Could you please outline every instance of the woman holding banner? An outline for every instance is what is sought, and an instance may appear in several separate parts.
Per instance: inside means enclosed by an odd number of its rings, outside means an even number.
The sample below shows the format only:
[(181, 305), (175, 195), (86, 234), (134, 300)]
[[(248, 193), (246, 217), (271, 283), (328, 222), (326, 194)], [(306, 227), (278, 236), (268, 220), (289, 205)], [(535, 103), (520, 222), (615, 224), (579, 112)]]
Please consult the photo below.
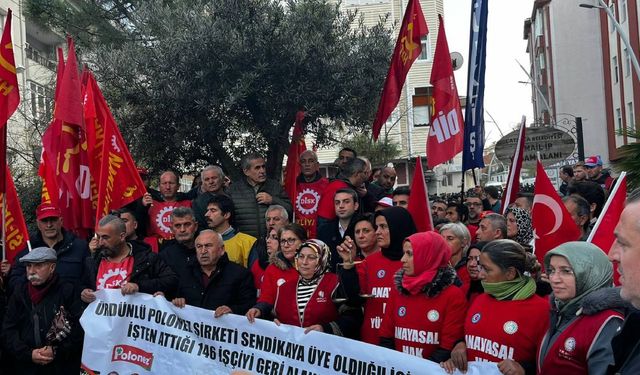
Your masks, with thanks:
[(626, 306), (617, 289), (609, 288), (613, 283), (613, 266), (603, 251), (595, 245), (585, 242), (567, 242), (548, 252), (544, 257), (545, 267), (553, 292), (551, 296), (551, 324), (538, 353), (538, 372), (542, 374), (558, 373), (567, 374), (605, 374), (610, 363), (615, 362), (611, 342), (623, 322), (623, 316), (620, 311)]
[(256, 304), (253, 308), (249, 309), (246, 315), (250, 321), (260, 317), (269, 317), (276, 298), (278, 288), (287, 281), (295, 280), (299, 277), (294, 265), (294, 261), (297, 249), (302, 242), (307, 240), (306, 230), (298, 224), (292, 223), (286, 225), (279, 230), (280, 248), (270, 259), (270, 264), (265, 270), (260, 291), (260, 295)]
[(380, 334), (380, 345), (437, 362), (447, 360), (454, 345), (463, 335), (464, 319), (466, 308), (466, 301), (463, 292), (453, 284), (456, 278), (456, 272), (449, 264), (451, 250), (443, 238), (436, 232), (421, 232), (409, 236), (403, 243), (402, 267), (395, 275), (396, 290), (392, 293)]
[(499, 370), (504, 374), (535, 374), (536, 349), (548, 327), (549, 321), (548, 317), (549, 305), (547, 300), (536, 295), (536, 281), (526, 274), (534, 274), (539, 271), (540, 265), (532, 254), (526, 253), (523, 247), (514, 241), (505, 239), (491, 241), (481, 250), (479, 267), (484, 293), (475, 298), (468, 311), (464, 324), (465, 340), (460, 340), (451, 352), (451, 359), (440, 364), (450, 374), (457, 368), (464, 372), (467, 368), (467, 360), (497, 362)]
[(336, 274), (329, 272), (331, 252), (327, 245), (319, 240), (310, 240), (301, 244), (296, 253), (295, 261), (299, 276), (296, 280), (286, 282), (279, 287), (273, 310), (275, 314), (277, 324), (281, 323), (303, 327), (308, 332), (313, 330), (342, 336), (353, 337), (357, 334), (361, 321), (361, 312), (359, 307), (350, 307), (342, 304), (350, 301), (345, 294), (345, 289), (340, 287), (340, 281)]

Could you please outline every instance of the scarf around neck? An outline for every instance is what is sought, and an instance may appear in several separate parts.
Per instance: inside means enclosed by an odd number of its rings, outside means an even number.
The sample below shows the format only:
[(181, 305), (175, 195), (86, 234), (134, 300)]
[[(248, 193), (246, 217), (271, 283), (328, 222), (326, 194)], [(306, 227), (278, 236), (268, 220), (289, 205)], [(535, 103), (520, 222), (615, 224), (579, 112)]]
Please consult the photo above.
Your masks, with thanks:
[(511, 281), (506, 281), (493, 283), (481, 282), (485, 292), (498, 300), (524, 300), (532, 296), (536, 290), (536, 283), (531, 277), (523, 276)]

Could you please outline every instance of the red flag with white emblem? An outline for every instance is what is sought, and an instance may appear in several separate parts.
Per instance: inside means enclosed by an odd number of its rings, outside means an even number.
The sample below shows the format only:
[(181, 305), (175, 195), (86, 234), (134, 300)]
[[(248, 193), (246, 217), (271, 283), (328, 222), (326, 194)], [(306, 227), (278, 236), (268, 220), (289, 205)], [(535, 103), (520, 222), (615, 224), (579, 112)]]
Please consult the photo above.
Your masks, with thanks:
[[(626, 176), (626, 172), (622, 172), (618, 178), (600, 215), (587, 240), (600, 248), (608, 254), (615, 241), (614, 229), (618, 223), (625, 206), (627, 191)], [(619, 285), (619, 273), (614, 271), (614, 281), (615, 285)], [(614, 263), (614, 267), (617, 268), (617, 263)]]
[(451, 159), (463, 149), (464, 139), (464, 124), (448, 46), (442, 16), (439, 14), (439, 30), (430, 81), (433, 87), (433, 110), (431, 118), (431, 125), (427, 142), (427, 160), (428, 168), (432, 169), (436, 166)]
[[(6, 141), (7, 133), (7, 122), (18, 106), (20, 101), (20, 97), (11, 36), (11, 22), (12, 16), (11, 9), (8, 9), (3, 33), (0, 42), (0, 161), (4, 164), (6, 160), (6, 151), (7, 145)], [(7, 184), (7, 175), (4, 168), (0, 168), (0, 193), (6, 191), (5, 188)]]
[(544, 255), (549, 251), (566, 242), (579, 240), (581, 234), (575, 222), (572, 218), (548, 177), (539, 159), (537, 162), (537, 171), (534, 192), (535, 192), (532, 210), (532, 224), (534, 235), (535, 254), (541, 264), (543, 264)]

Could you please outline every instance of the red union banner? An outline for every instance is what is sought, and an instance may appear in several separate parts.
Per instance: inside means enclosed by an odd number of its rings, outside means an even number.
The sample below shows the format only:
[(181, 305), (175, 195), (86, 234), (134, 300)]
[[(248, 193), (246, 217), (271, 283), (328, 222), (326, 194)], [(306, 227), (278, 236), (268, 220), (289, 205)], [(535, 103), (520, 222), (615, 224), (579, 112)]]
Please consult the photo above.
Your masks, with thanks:
[[(6, 163), (6, 143), (7, 121), (15, 111), (19, 105), (20, 99), (11, 36), (11, 25), (12, 13), (10, 8), (7, 13), (4, 29), (0, 42), (0, 163)], [(7, 176), (4, 169), (0, 167), (0, 192), (4, 192), (6, 188), (6, 184)]]
[(413, 63), (420, 55), (422, 51), (421, 43), (421, 39), (429, 33), (428, 29), (420, 4), (418, 0), (409, 0), (398, 37), (382, 92), (377, 112), (373, 125), (373, 139), (377, 140), (382, 127), (387, 120), (399, 101), (406, 76)]
[(1, 204), (6, 201), (6, 216), (5, 221), (6, 245), (6, 249), (3, 255), (12, 264), (17, 253), (27, 246), (27, 242), (29, 239), (28, 233), (20, 204), (11, 174), (7, 165), (5, 163), (4, 172), (6, 176), (6, 193), (0, 193), (0, 209), (4, 209)]
[[(96, 222), (102, 217), (114, 209), (118, 209), (144, 195), (146, 189), (141, 179), (125, 142), (93, 75), (88, 73), (85, 97), (93, 100), (90, 104), (85, 101), (85, 107), (92, 110), (86, 111), (89, 116), (95, 132), (94, 139), (95, 146), (93, 151), (92, 164), (99, 169), (98, 178), (95, 182), (98, 188), (97, 193), (97, 199)], [(100, 152), (96, 151), (101, 148)]]
[(442, 16), (439, 14), (439, 29), (430, 82), (433, 86), (433, 98), (434, 102), (430, 128), (427, 143), (427, 160), (428, 168), (432, 169), (436, 166), (451, 159), (462, 150), (464, 141), (464, 124), (455, 80), (452, 67)]

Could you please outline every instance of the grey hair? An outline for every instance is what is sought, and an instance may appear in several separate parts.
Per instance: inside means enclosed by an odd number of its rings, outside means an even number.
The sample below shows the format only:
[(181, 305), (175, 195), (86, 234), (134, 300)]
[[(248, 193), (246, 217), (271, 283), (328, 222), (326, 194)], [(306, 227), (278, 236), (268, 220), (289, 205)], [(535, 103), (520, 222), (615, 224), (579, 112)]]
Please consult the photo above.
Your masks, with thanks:
[(265, 160), (263, 156), (257, 153), (250, 153), (245, 155), (244, 155), (241, 160), (241, 168), (243, 171), (249, 169), (251, 166), (251, 161), (254, 160), (261, 159)]
[(342, 170), (342, 175), (348, 178), (353, 176), (360, 172), (364, 171), (366, 168), (366, 162), (360, 158), (356, 158), (349, 161), (349, 162), (345, 164)]
[(98, 223), (100, 227), (103, 227), (107, 225), (113, 225), (114, 227), (118, 232), (118, 233), (122, 233), (126, 232), (126, 226), (123, 220), (119, 217), (118, 216), (109, 214), (100, 219)]
[(484, 217), (483, 220), (486, 219), (491, 222), (492, 227), (495, 231), (495, 229), (499, 229), (501, 231), (503, 238), (507, 239), (507, 227), (506, 218), (503, 216), (496, 213), (492, 213)]
[(450, 230), (453, 234), (456, 237), (464, 244), (463, 251), (465, 254), (471, 243), (471, 239), (470, 232), (464, 224), (457, 222), (459, 223), (448, 223), (443, 225), (440, 229), (439, 233), (442, 234), (446, 230)]
[(221, 246), (225, 247), (224, 246), (224, 242), (223, 238), (221, 234), (211, 229), (204, 229), (206, 230), (202, 230), (196, 237), (196, 241), (197, 239), (197, 238), (204, 234), (213, 234), (219, 239)]
[(270, 205), (265, 213), (265, 220), (266, 218), (268, 213), (275, 210), (280, 210), (280, 216), (281, 216), (283, 220), (287, 221), (289, 220), (289, 216), (287, 211), (284, 207), (280, 205), (274, 204), (275, 205)]
[(209, 165), (202, 169), (202, 170), (200, 174), (201, 179), (204, 180), (204, 173), (208, 171), (213, 171), (217, 172), (220, 179), (224, 179), (225, 177), (225, 175), (221, 167), (220, 167), (216, 165)]
[(188, 207), (176, 207), (172, 212), (170, 216), (172, 222), (174, 218), (184, 218), (189, 216), (193, 219), (195, 218), (195, 214), (192, 208)]

